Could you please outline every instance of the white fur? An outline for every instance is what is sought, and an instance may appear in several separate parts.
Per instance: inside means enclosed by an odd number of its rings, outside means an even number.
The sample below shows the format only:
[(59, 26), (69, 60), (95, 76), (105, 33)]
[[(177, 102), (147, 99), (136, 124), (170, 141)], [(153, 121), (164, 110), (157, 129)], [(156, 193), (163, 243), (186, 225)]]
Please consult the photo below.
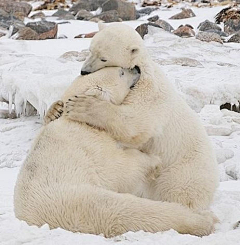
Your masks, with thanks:
[[(99, 33), (94, 36), (90, 48), (91, 54), (85, 62), (81, 71), (88, 72), (93, 72), (107, 66), (118, 66), (127, 68), (137, 66), (141, 68), (141, 76), (140, 80), (121, 105), (114, 105), (89, 97), (82, 101), (76, 102), (69, 110), (69, 118), (94, 125), (103, 128), (117, 140), (129, 147), (134, 147), (144, 152), (157, 155), (161, 157), (162, 161), (160, 165), (160, 176), (144, 190), (143, 196), (155, 200), (157, 200), (180, 203), (196, 210), (202, 210), (208, 208), (213, 198), (214, 193), (218, 184), (218, 175), (217, 164), (213, 150), (209, 139), (197, 115), (176, 92), (159, 68), (151, 59), (147, 52), (140, 35), (131, 28), (122, 24), (114, 24), (102, 29)], [(86, 104), (92, 105), (87, 107)], [(105, 62), (101, 61), (103, 58)]]
[[(164, 231), (172, 228), (182, 233), (188, 233), (196, 235), (207, 235), (213, 231), (215, 220), (214, 215), (208, 212), (196, 213), (186, 207), (176, 203), (158, 202), (123, 193), (136, 193), (137, 188), (142, 189), (141, 185), (146, 183), (148, 175), (159, 162), (159, 158), (148, 155), (134, 149), (121, 148), (117, 142), (106, 132), (83, 123), (74, 122), (68, 119), (66, 113), (68, 105), (75, 102), (66, 100), (77, 92), (80, 96), (74, 99), (89, 97), (88, 93), (100, 100), (106, 102), (105, 97), (120, 104), (129, 91), (129, 87), (135, 75), (129, 74), (119, 77), (119, 68), (106, 68), (88, 76), (77, 78), (62, 98), (67, 103), (63, 116), (43, 127), (22, 167), (15, 187), (14, 204), (16, 217), (27, 222), (28, 224), (40, 226), (46, 223), (52, 228), (61, 227), (70, 231), (97, 234), (103, 233), (106, 237), (118, 235), (128, 231), (134, 231), (143, 230), (151, 232)], [(126, 79), (130, 79), (130, 83)]]

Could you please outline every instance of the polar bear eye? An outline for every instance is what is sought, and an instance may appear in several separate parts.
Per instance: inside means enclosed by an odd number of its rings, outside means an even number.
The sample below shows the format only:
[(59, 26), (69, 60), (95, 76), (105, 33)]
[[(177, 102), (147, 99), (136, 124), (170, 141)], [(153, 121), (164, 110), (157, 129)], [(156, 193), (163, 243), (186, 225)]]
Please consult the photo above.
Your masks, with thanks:
[(101, 58), (102, 63), (103, 62), (107, 62), (107, 60), (103, 58)]

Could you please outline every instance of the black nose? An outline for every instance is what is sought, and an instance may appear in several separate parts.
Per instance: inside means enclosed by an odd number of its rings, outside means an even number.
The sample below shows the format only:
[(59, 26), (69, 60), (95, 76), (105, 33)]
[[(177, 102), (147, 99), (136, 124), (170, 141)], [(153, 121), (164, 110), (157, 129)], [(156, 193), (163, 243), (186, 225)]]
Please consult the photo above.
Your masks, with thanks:
[(81, 75), (86, 75), (90, 74), (90, 72), (82, 70), (81, 71)]

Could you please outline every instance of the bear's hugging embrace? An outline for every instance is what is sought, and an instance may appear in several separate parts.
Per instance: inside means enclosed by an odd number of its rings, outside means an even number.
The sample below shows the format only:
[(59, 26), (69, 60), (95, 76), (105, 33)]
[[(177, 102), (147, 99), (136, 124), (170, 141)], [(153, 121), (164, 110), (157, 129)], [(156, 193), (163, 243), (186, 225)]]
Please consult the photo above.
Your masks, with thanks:
[(30, 224), (40, 226), (46, 223), (52, 228), (61, 227), (70, 231), (97, 234), (103, 234), (107, 237), (115, 236), (125, 232), (142, 230), (152, 232), (164, 231), (172, 228), (179, 232), (202, 236), (212, 233), (217, 219), (208, 209), (218, 184), (218, 174), (216, 160), (210, 142), (202, 125), (197, 116), (177, 93), (149, 56), (141, 38), (132, 28), (122, 24), (114, 24), (107, 27), (100, 25), (101, 31), (93, 37), (90, 48), (91, 53), (82, 68), (82, 77), (78, 77), (62, 97), (64, 108), (61, 103), (54, 104), (47, 116), (48, 122), (63, 111), (61, 118), (49, 123), (44, 127), (35, 141), (30, 153), (23, 165), (16, 184), (14, 202), (16, 217)]

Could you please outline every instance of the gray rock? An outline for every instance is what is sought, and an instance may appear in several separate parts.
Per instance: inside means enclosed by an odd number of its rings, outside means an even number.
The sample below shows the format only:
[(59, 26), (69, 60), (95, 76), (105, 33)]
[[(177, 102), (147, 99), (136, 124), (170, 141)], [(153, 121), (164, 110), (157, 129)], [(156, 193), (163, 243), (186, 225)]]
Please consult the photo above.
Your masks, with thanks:
[(116, 10), (112, 10), (110, 11), (104, 12), (99, 15), (94, 16), (94, 20), (96, 18), (101, 20), (107, 23), (114, 22), (121, 22), (122, 20), (119, 16), (118, 12)]
[(39, 18), (44, 19), (46, 17), (44, 13), (41, 11), (31, 16), (30, 18), (35, 19)]
[(116, 10), (118, 13), (120, 18), (125, 21), (130, 20), (135, 20), (136, 18), (136, 12), (135, 5), (131, 3), (120, 0), (107, 0), (107, 1), (103, 3), (102, 7), (102, 11), (105, 12), (112, 10)]
[(223, 42), (220, 36), (221, 35), (216, 34), (218, 33), (208, 32), (200, 32), (196, 35), (196, 39), (198, 39), (205, 42), (212, 42), (210, 41), (218, 42), (222, 44)]
[(154, 16), (153, 16), (147, 19), (149, 22), (157, 22), (155, 21), (159, 20), (159, 16), (157, 15), (156, 15)]
[(195, 36), (195, 33), (192, 26), (188, 25), (184, 25), (179, 26), (175, 31), (172, 32), (176, 35), (180, 37), (185, 37), (183, 38), (191, 37)]
[(14, 34), (21, 28), (25, 27), (24, 23), (20, 20), (18, 19), (14, 16), (8, 13), (2, 9), (0, 9), (0, 27), (1, 27), (5, 29), (9, 30), (9, 28), (12, 24), (13, 28), (14, 26), (13, 33)]
[(145, 35), (149, 33), (149, 27), (153, 27), (162, 29), (158, 24), (149, 22), (150, 23), (145, 23), (140, 25), (135, 29), (139, 34), (143, 39)]
[(158, 20), (154, 23), (160, 26), (160, 27), (166, 31), (170, 32), (174, 30), (174, 28), (167, 22), (163, 20), (160, 19)]
[(228, 41), (229, 42), (231, 42), (240, 43), (240, 31), (238, 32), (231, 37)]
[(57, 9), (59, 10), (52, 15), (54, 17), (58, 17), (58, 19), (71, 20), (75, 19), (75, 17), (69, 12), (63, 9)]
[(215, 30), (221, 31), (221, 27), (214, 23), (209, 21), (210, 20), (206, 20), (203, 22), (201, 22), (197, 28), (199, 29), (199, 31)]
[(230, 19), (224, 22), (224, 31), (228, 34), (230, 35), (239, 31), (240, 31), (240, 19)]
[(79, 10), (84, 9), (88, 11), (94, 11), (98, 8), (103, 6), (101, 5), (107, 0), (80, 0), (70, 8), (69, 11), (71, 13), (74, 15), (76, 15), (77, 14)]
[(53, 39), (57, 37), (57, 32), (58, 28), (57, 24), (53, 22), (43, 21), (37, 21), (39, 22), (35, 22), (29, 23), (25, 26), (29, 27), (39, 34), (39, 38), (40, 40), (49, 39)]
[(75, 19), (80, 20), (88, 20), (94, 17), (94, 15), (86, 10), (82, 9), (83, 10), (79, 10), (77, 14), (75, 15)]
[(187, 9), (183, 8), (182, 10), (183, 11), (169, 18), (170, 19), (183, 19), (187, 18), (194, 17), (196, 16), (192, 10), (191, 9)]
[(146, 7), (148, 8), (144, 8), (142, 9), (137, 11), (137, 13), (140, 17), (143, 16), (148, 15), (154, 11), (158, 9), (159, 8), (154, 8)]
[(25, 2), (18, 2), (10, 0), (0, 0), (0, 9), (4, 10), (4, 11), (13, 15), (14, 16), (22, 16), (27, 17), (31, 11), (32, 10), (32, 6), (29, 4)]
[(228, 35), (228, 34), (222, 31), (221, 31), (214, 29), (208, 29), (210, 30), (206, 30), (206, 32), (211, 32), (216, 33), (222, 37), (227, 37)]
[(25, 28), (22, 28), (18, 31), (17, 36), (17, 38), (15, 39), (20, 40), (39, 40), (39, 36), (37, 32), (32, 29), (28, 27), (23, 27)]

